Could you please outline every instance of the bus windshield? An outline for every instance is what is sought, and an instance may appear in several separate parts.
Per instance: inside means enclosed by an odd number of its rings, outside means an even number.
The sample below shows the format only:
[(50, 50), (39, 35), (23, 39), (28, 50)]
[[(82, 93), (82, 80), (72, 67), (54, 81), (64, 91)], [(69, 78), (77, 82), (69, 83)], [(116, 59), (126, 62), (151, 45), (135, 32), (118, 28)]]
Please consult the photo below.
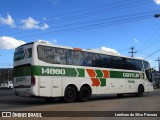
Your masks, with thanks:
[(16, 48), (14, 55), (14, 61), (17, 61), (29, 58), (33, 57), (32, 56), (32, 46), (29, 45), (32, 44), (31, 42), (30, 44), (26, 44), (25, 48), (24, 45), (20, 46), (21, 47)]

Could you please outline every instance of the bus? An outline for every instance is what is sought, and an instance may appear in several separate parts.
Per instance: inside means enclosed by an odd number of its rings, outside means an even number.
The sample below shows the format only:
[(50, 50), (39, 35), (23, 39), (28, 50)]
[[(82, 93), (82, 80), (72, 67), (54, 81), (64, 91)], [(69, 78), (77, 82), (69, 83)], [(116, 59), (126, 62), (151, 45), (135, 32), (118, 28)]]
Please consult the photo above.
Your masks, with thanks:
[(22, 45), (15, 49), (14, 58), (14, 91), (15, 95), (25, 97), (42, 97), (48, 100), (55, 98), (62, 98), (66, 102), (73, 102), (77, 100), (84, 102), (89, 100), (91, 95), (113, 94), (117, 94), (117, 96), (121, 97), (125, 94), (133, 94), (137, 96), (141, 96), (145, 93), (153, 91), (152, 74), (150, 66), (148, 62), (140, 58), (126, 57), (120, 55), (116, 55), (112, 53), (108, 53), (103, 51), (90, 50), (86, 50), (78, 48), (67, 47), (49, 44), (44, 42), (33, 42)]

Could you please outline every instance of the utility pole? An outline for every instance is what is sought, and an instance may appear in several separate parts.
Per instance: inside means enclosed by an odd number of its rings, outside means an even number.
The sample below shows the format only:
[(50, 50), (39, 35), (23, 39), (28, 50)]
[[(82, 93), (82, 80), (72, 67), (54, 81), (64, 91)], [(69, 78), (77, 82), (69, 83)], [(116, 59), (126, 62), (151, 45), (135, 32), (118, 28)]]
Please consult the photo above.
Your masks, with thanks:
[(137, 51), (134, 51), (134, 47), (131, 47), (131, 52), (127, 52), (130, 53), (131, 53), (131, 57), (134, 57), (134, 53), (137, 53)]
[[(157, 60), (154, 61), (158, 61), (159, 74), (159, 81), (160, 81), (160, 58), (159, 56)], [(159, 87), (159, 86), (158, 85), (158, 87)], [(159, 82), (158, 82), (158, 83), (159, 83)]]

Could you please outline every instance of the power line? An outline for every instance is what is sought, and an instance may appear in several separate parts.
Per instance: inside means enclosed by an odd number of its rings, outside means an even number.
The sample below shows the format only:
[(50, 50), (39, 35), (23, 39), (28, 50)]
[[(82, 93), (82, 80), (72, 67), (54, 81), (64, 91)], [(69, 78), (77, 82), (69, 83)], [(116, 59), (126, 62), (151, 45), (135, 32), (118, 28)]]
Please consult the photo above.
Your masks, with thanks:
[[(52, 31), (53, 32), (52, 29), (53, 29), (53, 30), (58, 29), (62, 28), (63, 29), (66, 27), (72, 28), (70, 27), (76, 27), (76, 25), (78, 29), (78, 27), (82, 27), (82, 24), (84, 27), (84, 25), (88, 26), (86, 25), (92, 25), (100, 23), (103, 23), (104, 24), (108, 22), (110, 24), (112, 24), (112, 22), (115, 22), (113, 23), (122, 21), (126, 20), (125, 21), (140, 19), (144, 19), (150, 17), (152, 17), (153, 11), (148, 11), (150, 12), (145, 12), (132, 14), (120, 16), (115, 17), (111, 18), (107, 17), (108, 18), (99, 19), (90, 21), (78, 22), (73, 23), (60, 26), (53, 26), (57, 28), (54, 28), (49, 28), (51, 29), (46, 32)], [(22, 32), (15, 32), (11, 33), (15, 35), (16, 34), (24, 33)], [(114, 20), (112, 21), (109, 20)], [(57, 31), (59, 30), (55, 30)], [(25, 33), (27, 33), (26, 31)]]
[[(159, 40), (158, 39), (160, 36), (159, 34), (154, 40), (153, 38), (158, 34), (156, 33), (160, 32), (160, 27), (158, 27), (158, 28), (153, 34), (147, 41), (147, 43), (145, 43), (140, 47), (139, 52), (143, 52), (142, 51), (150, 49), (152, 45), (158, 42)], [(148, 49), (145, 49), (146, 48)]]
[[(108, 17), (108, 18), (99, 19), (91, 21), (80, 22), (79, 24), (79, 22), (70, 24), (68, 24), (61, 26), (56, 26), (57, 29), (59, 29), (61, 30), (55, 30), (55, 28), (52, 28), (46, 32), (42, 31), (41, 32), (43, 33), (36, 33), (36, 34), (32, 32), (31, 36), (32, 35), (45, 34), (51, 33), (55, 32), (53, 33), (58, 33), (62, 32), (71, 31), (72, 33), (73, 28), (79, 31), (79, 29), (83, 29), (82, 28), (86, 30), (87, 29), (88, 31), (88, 28), (85, 27), (97, 27), (95, 28), (99, 27), (103, 27), (107, 25), (110, 25), (123, 24), (124, 21), (124, 23), (131, 22), (145, 19), (152, 18), (153, 13), (151, 13), (155, 11), (147, 11), (149, 12), (144, 12), (132, 14), (120, 16), (115, 17), (111, 18)], [(17, 35), (16, 34), (24, 33), (22, 32), (15, 32), (11, 34)], [(65, 29), (64, 29), (65, 27), (69, 27)], [(22, 34), (25, 36), (27, 35)], [(27, 33), (26, 31), (25, 34)], [(61, 27), (62, 29), (60, 29)]]
[[(67, 18), (63, 18), (63, 22), (64, 24), (64, 20), (66, 22), (68, 21), (77, 19), (82, 17), (84, 18), (89, 17), (95, 15), (93, 16), (98, 15), (104, 13), (110, 13), (114, 11), (121, 10), (119, 9), (124, 9), (132, 7), (137, 7), (135, 6), (142, 5), (149, 3), (149, 1), (141, 1), (131, 2), (123, 5), (122, 3), (125, 3), (129, 0), (125, 0), (120, 2), (116, 2), (109, 4), (105, 5), (91, 8), (82, 10), (76, 12), (76, 11), (73, 12), (60, 15), (57, 15), (57, 17), (68, 15), (75, 13), (78, 15), (70, 16), (65, 17)], [(56, 17), (49, 17), (51, 18), (47, 18), (47, 20), (51, 20), (52, 21), (47, 23), (49, 23), (53, 22), (55, 23), (53, 24), (58, 23), (62, 22), (62, 21), (53, 21), (52, 19)], [(108, 8), (107, 9), (100, 10), (96, 10), (98, 8), (100, 8), (103, 7), (101, 8), (106, 7)], [(86, 11), (90, 11), (88, 10), (95, 10), (90, 12), (89, 13), (85, 13)], [(79, 14), (80, 12), (81, 14), (80, 16)], [(110, 6), (109, 9), (108, 6), (109, 6)], [(113, 6), (116, 5), (118, 6)], [(156, 10), (155, 12), (157, 12)], [(138, 2), (138, 5), (137, 4)]]
[[(84, 30), (82, 31), (86, 30), (98, 28), (105, 27), (109, 25), (113, 25), (122, 24), (130, 22), (134, 22), (135, 21), (147, 19), (152, 18), (152, 16), (150, 15), (146, 15), (148, 16), (141, 16), (137, 17), (125, 18), (126, 19), (122, 18), (117, 20), (110, 21), (106, 22), (108, 21), (99, 22), (92, 24), (88, 23), (87, 25), (79, 26), (75, 27), (77, 26), (72, 26), (68, 28), (64, 29), (56, 30), (51, 30), (46, 32), (40, 33), (38, 33), (28, 34), (34, 36), (40, 35), (51, 34), (57, 34), (63, 32), (69, 31), (71, 32), (75, 32), (75, 30), (78, 31), (76, 30), (80, 31), (78, 30)], [(28, 35), (23, 35), (25, 36), (17, 36), (20, 37), (28, 37)]]
[[(106, 9), (94, 11), (93, 12), (85, 13), (78, 15), (71, 16), (67, 17), (69, 16), (63, 18), (62, 16), (63, 20), (64, 20), (66, 21), (64, 22), (77, 19), (84, 17), (82, 18), (86, 17), (84, 18), (97, 15), (105, 13), (109, 13), (119, 10), (128, 8), (135, 7), (141, 5), (147, 4), (151, 2), (147, 1), (136, 1), (138, 2), (127, 3), (123, 5), (119, 5), (115, 4), (118, 6), (113, 7), (115, 6), (112, 6)], [(58, 22), (54, 22), (57, 23), (62, 22), (60, 21), (56, 21)]]
[(146, 58), (150, 57), (154, 55), (158, 52), (160, 51), (160, 49), (158, 49), (156, 50), (147, 56), (144, 58)]

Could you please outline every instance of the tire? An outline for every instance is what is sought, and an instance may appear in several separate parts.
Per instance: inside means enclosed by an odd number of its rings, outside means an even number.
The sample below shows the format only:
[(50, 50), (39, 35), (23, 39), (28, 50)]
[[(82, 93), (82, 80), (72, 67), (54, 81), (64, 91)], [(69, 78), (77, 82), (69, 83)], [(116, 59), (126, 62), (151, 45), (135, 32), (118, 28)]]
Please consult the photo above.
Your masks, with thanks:
[(91, 93), (90, 89), (88, 88), (90, 87), (85, 86), (83, 87), (81, 87), (79, 94), (78, 100), (82, 102), (85, 102), (89, 100)]
[(63, 102), (70, 103), (75, 101), (77, 97), (77, 92), (75, 88), (71, 86), (68, 86), (65, 90), (64, 96), (63, 100), (65, 101)]
[(139, 86), (138, 87), (138, 92), (136, 94), (137, 97), (139, 97), (143, 96), (144, 91), (144, 87), (141, 85)]
[(124, 94), (117, 94), (117, 96), (121, 98), (122, 96), (123, 98)]

